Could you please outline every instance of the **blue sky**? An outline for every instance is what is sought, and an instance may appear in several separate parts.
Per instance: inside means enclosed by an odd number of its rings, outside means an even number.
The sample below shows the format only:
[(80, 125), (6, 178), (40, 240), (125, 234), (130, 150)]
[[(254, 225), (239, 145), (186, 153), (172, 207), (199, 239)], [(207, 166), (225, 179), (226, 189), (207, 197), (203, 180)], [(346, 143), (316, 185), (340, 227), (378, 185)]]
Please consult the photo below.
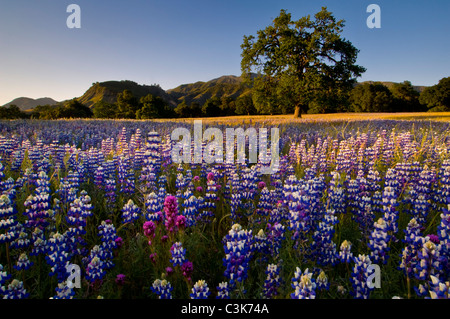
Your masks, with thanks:
[[(238, 0), (160, 1), (138, 0), (119, 1), (87, 0), (0, 0), (0, 106), (19, 96), (34, 98), (51, 97), (59, 101), (81, 96), (93, 82), (112, 80), (131, 80), (141, 84), (158, 84), (166, 90), (182, 84), (208, 80), (224, 75), (240, 75), (241, 45), (243, 36), (253, 34), (269, 25), (282, 9), (286, 9), (295, 20), (308, 14), (312, 16), (324, 6), (337, 18), (346, 20), (343, 36), (354, 44), (360, 51), (357, 62), (368, 69), (359, 80), (390, 81), (401, 82), (409, 79), (414, 85), (435, 85), (441, 78), (450, 76), (450, 18), (450, 0), (416, 0), (412, 1), (396, 0), (320, 0), (268, 1)], [(81, 9), (81, 29), (69, 29), (66, 24), (67, 16), (66, 7), (72, 3), (78, 4)], [(368, 4), (379, 4), (381, 11), (381, 29), (369, 29), (366, 24)]]

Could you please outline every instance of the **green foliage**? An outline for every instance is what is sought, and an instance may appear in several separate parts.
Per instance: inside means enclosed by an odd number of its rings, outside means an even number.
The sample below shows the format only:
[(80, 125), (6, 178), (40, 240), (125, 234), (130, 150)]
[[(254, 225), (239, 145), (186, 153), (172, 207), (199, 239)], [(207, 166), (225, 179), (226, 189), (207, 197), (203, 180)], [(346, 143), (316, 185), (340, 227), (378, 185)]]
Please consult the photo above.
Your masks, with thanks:
[(28, 118), (28, 115), (25, 113), (21, 111), (19, 107), (13, 104), (7, 107), (0, 107), (0, 118), (3, 119), (15, 119)]
[(394, 83), (390, 88), (392, 94), (394, 99), (393, 107), (392, 111), (397, 112), (425, 111), (424, 107), (420, 104), (419, 99), (420, 94), (412, 85), (410, 81), (405, 81), (402, 83)]
[(381, 83), (377, 82), (378, 83), (364, 83), (355, 87), (350, 94), (350, 101), (353, 112), (390, 112), (394, 101), (391, 91), (387, 87)]
[(116, 116), (116, 105), (107, 102), (103, 100), (100, 100), (93, 105), (92, 109), (94, 118), (100, 118), (104, 119), (109, 118), (115, 118)]
[(446, 77), (441, 79), (438, 84), (427, 88), (420, 94), (419, 101), (427, 107), (429, 111), (450, 111), (450, 77)]
[(256, 114), (256, 109), (255, 109), (251, 95), (248, 94), (237, 98), (235, 103), (236, 107), (235, 110), (236, 114), (245, 115), (252, 115)]
[[(266, 113), (273, 114), (280, 111), (280, 105), (290, 105), (295, 107), (297, 113), (301, 110), (306, 111), (312, 102), (329, 98), (336, 100), (333, 92), (349, 91), (355, 82), (355, 78), (361, 75), (366, 69), (355, 64), (358, 51), (350, 42), (341, 37), (344, 25), (344, 20), (337, 21), (333, 16), (324, 6), (321, 11), (315, 14), (313, 21), (309, 15), (293, 22), (290, 14), (282, 9), (278, 17), (273, 20), (273, 24), (259, 31), (257, 40), (254, 36), (244, 36), (244, 40), (241, 46), (242, 52), (241, 70), (246, 81), (253, 84), (255, 99), (255, 105), (259, 113)], [(257, 72), (258, 76), (252, 80), (251, 72)]]

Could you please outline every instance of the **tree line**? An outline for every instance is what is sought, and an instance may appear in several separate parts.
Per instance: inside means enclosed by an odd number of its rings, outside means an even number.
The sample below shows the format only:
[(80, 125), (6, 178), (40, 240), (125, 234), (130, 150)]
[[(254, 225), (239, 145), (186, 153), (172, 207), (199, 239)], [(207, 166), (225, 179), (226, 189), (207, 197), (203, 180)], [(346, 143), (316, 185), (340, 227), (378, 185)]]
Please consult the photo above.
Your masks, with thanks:
[[(175, 109), (160, 97), (149, 94), (138, 99), (129, 90), (125, 90), (118, 94), (116, 103), (109, 103), (102, 100), (97, 102), (90, 108), (82, 104), (75, 98), (63, 104), (38, 106), (29, 112), (22, 111), (15, 105), (0, 108), (0, 119), (22, 119), (26, 118), (43, 119), (76, 118), (123, 119), (187, 118), (228, 116), (241, 115), (259, 115), (290, 114), (294, 113), (294, 107), (287, 105), (278, 107), (268, 108), (266, 103), (259, 103), (251, 92), (235, 98), (229, 96), (215, 97), (210, 98), (202, 105), (197, 102), (193, 102), (189, 105), (183, 100)], [(421, 92), (417, 91), (409, 81), (394, 83), (388, 86), (380, 82), (371, 83), (367, 82), (356, 85), (345, 97), (335, 100), (323, 99), (321, 103), (317, 101), (309, 103), (305, 111), (311, 114), (329, 113), (362, 112), (439, 112), (450, 111), (450, 76), (440, 80), (438, 84), (426, 88)]]

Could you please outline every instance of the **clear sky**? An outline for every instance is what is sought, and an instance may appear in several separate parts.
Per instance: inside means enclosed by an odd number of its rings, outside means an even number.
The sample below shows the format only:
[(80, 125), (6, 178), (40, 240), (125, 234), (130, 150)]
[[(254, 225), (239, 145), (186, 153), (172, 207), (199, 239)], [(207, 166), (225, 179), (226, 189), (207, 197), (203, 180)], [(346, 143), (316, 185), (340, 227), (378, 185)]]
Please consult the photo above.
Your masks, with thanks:
[[(295, 20), (308, 14), (312, 16), (324, 6), (337, 18), (346, 20), (343, 36), (354, 44), (360, 51), (357, 62), (368, 69), (359, 80), (389, 81), (400, 82), (408, 80), (415, 85), (435, 85), (441, 78), (450, 76), (450, 0), (292, 0), (269, 1), (239, 0), (163, 0), (122, 0), (118, 1), (90, 0), (0, 0), (0, 105), (22, 96), (33, 98), (50, 97), (58, 101), (80, 96), (95, 82), (114, 80), (131, 80), (141, 84), (158, 84), (166, 90), (182, 84), (209, 80), (224, 75), (240, 75), (241, 45), (243, 36), (253, 34), (269, 25), (282, 9), (286, 9)], [(70, 14), (66, 12), (67, 6), (73, 3), (81, 7), (81, 29), (69, 29), (65, 22)], [(366, 24), (367, 17), (371, 14), (366, 12), (367, 6), (373, 3), (381, 7), (381, 29), (369, 29)]]

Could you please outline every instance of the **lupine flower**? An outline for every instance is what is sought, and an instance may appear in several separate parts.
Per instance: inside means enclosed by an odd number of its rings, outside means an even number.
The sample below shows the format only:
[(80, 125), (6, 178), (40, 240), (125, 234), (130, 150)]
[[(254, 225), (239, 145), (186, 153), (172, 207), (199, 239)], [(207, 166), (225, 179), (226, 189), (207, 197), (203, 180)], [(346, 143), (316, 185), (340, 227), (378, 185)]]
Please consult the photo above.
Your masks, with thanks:
[[(423, 244), (421, 248), (418, 252), (418, 262), (416, 265), (415, 273), (415, 277), (420, 280), (428, 280), (431, 275), (438, 276), (442, 268), (441, 255), (442, 246), (438, 243), (437, 245), (430, 240), (429, 236), (427, 236), (422, 239)], [(423, 290), (419, 285), (419, 288), (415, 287), (414, 288), (416, 292), (419, 296), (424, 296), (427, 292), (427, 286)], [(428, 286), (429, 282), (424, 285)]]
[(0, 231), (2, 231), (0, 234), (0, 243), (11, 242), (16, 239), (18, 234), (15, 232), (13, 227), (17, 224), (16, 211), (11, 200), (9, 196), (4, 194), (0, 196)]
[(116, 229), (110, 220), (102, 221), (98, 228), (99, 231), (98, 234), (101, 238), (102, 243), (101, 246), (103, 253), (103, 261), (105, 265), (105, 269), (110, 269), (115, 266), (112, 260), (114, 256), (113, 250), (119, 246), (116, 241), (118, 238), (116, 233)]
[(194, 285), (192, 289), (192, 293), (190, 295), (191, 299), (208, 299), (211, 293), (210, 292), (207, 283), (203, 280), (198, 280)]
[(159, 299), (172, 299), (172, 292), (173, 288), (170, 283), (166, 279), (160, 280), (161, 279), (156, 279), (150, 288), (153, 293), (157, 294)]
[(401, 258), (401, 262), (399, 267), (408, 277), (412, 278), (418, 262), (419, 262), (418, 252), (421, 248), (423, 243), (421, 233), (420, 231), (421, 225), (417, 223), (416, 219), (412, 218), (408, 224), (407, 228), (404, 230), (405, 234), (405, 238), (403, 241), (405, 242), (405, 246), (402, 251)]
[(7, 274), (7, 272), (5, 271), (3, 271), (3, 265), (0, 264), (0, 286), (3, 286), (4, 283), (11, 278), (11, 275)]
[(249, 263), (253, 248), (253, 244), (252, 231), (244, 230), (240, 224), (234, 224), (229, 232), (225, 237), (224, 240), (225, 258), (223, 258), (223, 262), (226, 267), (224, 275), (230, 279), (230, 285), (234, 286), (236, 281), (242, 282), (247, 278), (248, 264)]
[(344, 240), (341, 245), (340, 248), (339, 257), (341, 261), (341, 262), (346, 263), (353, 261), (353, 255), (351, 251), (352, 243), (346, 240)]
[(277, 295), (278, 295), (278, 289), (281, 283), (280, 276), (279, 277), (280, 270), (277, 265), (273, 264), (269, 264), (265, 272), (266, 276), (266, 278), (264, 282), (264, 286), (263, 293), (264, 298), (270, 299)]
[(322, 269), (316, 279), (316, 283), (318, 291), (319, 290), (329, 290), (330, 284), (327, 276), (323, 270)]
[(86, 268), (86, 279), (92, 283), (93, 285), (93, 283), (101, 281), (106, 274), (105, 269), (105, 265), (102, 259), (103, 255), (102, 257), (103, 252), (101, 247), (97, 245), (92, 248), (89, 258), (89, 262)]
[(296, 270), (294, 274), (294, 278), (292, 278), (292, 283), (291, 285), (294, 291), (291, 295), (291, 299), (315, 299), (315, 293), (316, 285), (315, 280), (312, 275), (307, 268), (303, 274), (300, 268), (296, 266)]
[(161, 202), (158, 195), (156, 193), (152, 192), (146, 197), (145, 206), (146, 210), (146, 214), (145, 217), (147, 221), (152, 221), (157, 222), (161, 220), (162, 216), (161, 210), (163, 209), (163, 205), (161, 205)]
[(174, 267), (176, 266), (180, 266), (184, 263), (186, 259), (185, 255), (186, 253), (186, 249), (182, 247), (182, 246), (181, 242), (177, 242), (173, 244), (170, 249), (172, 257), (171, 260), (170, 260)]
[(280, 249), (281, 249), (282, 243), (285, 238), (285, 226), (278, 222), (275, 222), (273, 225), (269, 223), (267, 225), (267, 239), (269, 254), (273, 256), (275, 259), (278, 258)]
[(60, 282), (56, 288), (55, 287), (56, 295), (50, 298), (51, 299), (73, 299), (75, 292), (73, 289), (68, 286), (66, 282)]
[(330, 264), (333, 265), (337, 262), (338, 258), (338, 253), (336, 249), (336, 245), (332, 240), (335, 231), (334, 226), (338, 221), (334, 210), (328, 209), (324, 215), (323, 219), (318, 223), (317, 228), (313, 235), (313, 242), (311, 246), (313, 250), (313, 256), (316, 257), (317, 263), (320, 265), (326, 265)]
[(34, 263), (28, 259), (28, 257), (26, 253), (22, 253), (19, 257), (17, 262), (15, 266), (14, 264), (14, 268), (19, 271), (22, 270), (28, 270)]
[(59, 282), (66, 280), (68, 275), (66, 268), (69, 264), (70, 256), (68, 252), (68, 246), (66, 237), (67, 233), (64, 234), (56, 233), (48, 240), (48, 250), (46, 258), (47, 263), (51, 266), (50, 276), (57, 275), (58, 281)]
[(8, 288), (2, 287), (1, 288), (0, 293), (3, 294), (3, 299), (25, 299), (29, 297), (29, 295), (23, 285), (23, 282), (16, 279), (15, 279), (6, 287)]
[(390, 239), (390, 235), (388, 235), (388, 225), (384, 218), (379, 218), (377, 222), (374, 225), (374, 229), (370, 237), (370, 240), (368, 245), (371, 250), (370, 256), (374, 263), (386, 263), (389, 256), (386, 254), (389, 250), (388, 243)]
[(371, 263), (369, 256), (360, 254), (356, 258), (355, 256), (354, 261), (355, 265), (354, 265), (352, 273), (351, 282), (354, 290), (350, 293), (357, 299), (369, 299), (370, 293), (373, 288), (369, 288), (367, 284), (368, 275), (368, 268)]
[(217, 294), (216, 299), (230, 299), (230, 289), (227, 282), (221, 282), (217, 287)]
[(438, 277), (432, 275), (431, 274), (430, 279), (431, 282), (429, 292), (431, 300), (432, 299), (450, 299), (450, 282), (448, 281), (444, 282), (440, 281)]
[(135, 205), (132, 199), (129, 199), (129, 200), (124, 206), (122, 210), (122, 219), (123, 217), (122, 223), (124, 224), (128, 223), (132, 223), (140, 218), (141, 211), (139, 207)]

